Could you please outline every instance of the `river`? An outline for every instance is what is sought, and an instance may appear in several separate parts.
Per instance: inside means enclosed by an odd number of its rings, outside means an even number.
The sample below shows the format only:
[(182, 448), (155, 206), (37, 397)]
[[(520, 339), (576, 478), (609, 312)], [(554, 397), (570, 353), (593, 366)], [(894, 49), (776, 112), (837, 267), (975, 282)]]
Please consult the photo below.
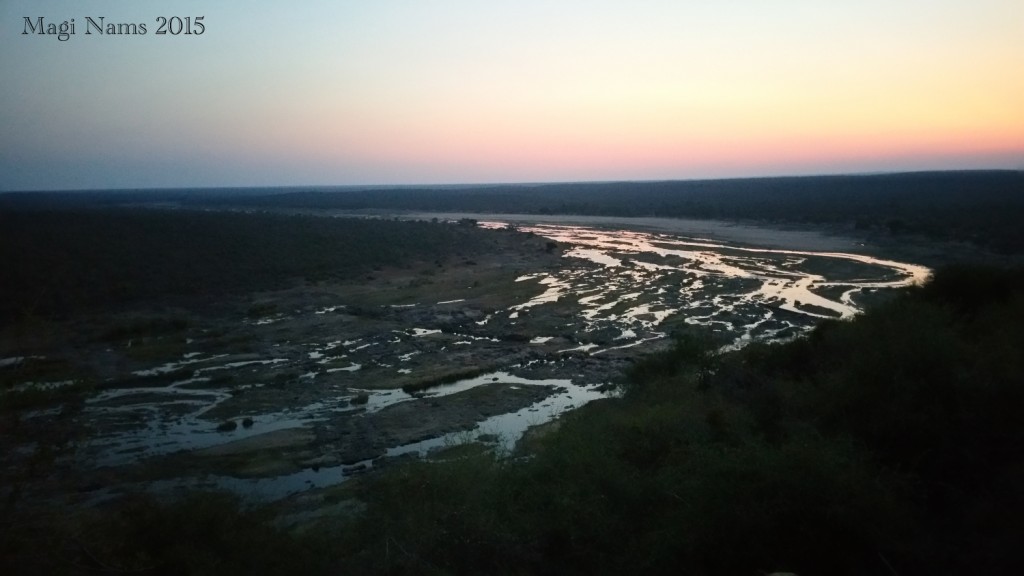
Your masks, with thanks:
[[(538, 402), (477, 420), (472, 428), (380, 447), (386, 457), (425, 452), (482, 435), (497, 436), (507, 450), (527, 429), (610, 393), (609, 375), (585, 367), (605, 354), (621, 357), (644, 351), (647, 345), (665, 339), (671, 330), (692, 326), (708, 330), (722, 339), (725, 348), (737, 348), (753, 341), (786, 340), (805, 332), (824, 319), (848, 319), (858, 314), (872, 296), (925, 281), (930, 272), (927, 267), (848, 252), (767, 247), (671, 232), (537, 222), (525, 224), (494, 218), (478, 225), (495, 229), (513, 226), (549, 240), (564, 250), (561, 268), (522, 274), (515, 282), (536, 285), (535, 296), (459, 325), (424, 323), (352, 340), (312, 341), (290, 356), (283, 345), (276, 355), (242, 360), (192, 350), (178, 361), (137, 371), (136, 375), (158, 374), (194, 367), (190, 377), (162, 386), (107, 390), (89, 399), (83, 416), (94, 421), (146, 421), (145, 426), (110, 426), (83, 443), (89, 459), (104, 465), (123, 465), (140, 458), (237, 443), (284, 430), (310, 430), (341, 419), (367, 418), (400, 404), (417, 403), (424, 406), (492, 382), (512, 387), (544, 386), (556, 391)], [(213, 374), (255, 374), (254, 379), (286, 367), (301, 367), (305, 382), (348, 376), (373, 363), (408, 375), (413, 358), (422, 366), (447, 361), (453, 348), (491, 347), (527, 349), (533, 358), (418, 392), (334, 386), (302, 407), (277, 410), (268, 405), (246, 417), (260, 425), (215, 431), (206, 415), (239, 392), (195, 385), (211, 382)], [(372, 468), (379, 455), (356, 462), (334, 462), (252, 480), (210, 474), (203, 483), (273, 498), (343, 480), (346, 470)], [(388, 306), (388, 314), (412, 314), (456, 307), (470, 311), (475, 303), (437, 293), (435, 303)], [(528, 338), (513, 343), (494, 337), (511, 330)], [(329, 313), (347, 304), (340, 302), (315, 314)], [(813, 242), (805, 233), (790, 243)], [(294, 319), (295, 314), (265, 323)], [(255, 390), (267, 383), (246, 385)], [(354, 404), (356, 393), (365, 398)]]

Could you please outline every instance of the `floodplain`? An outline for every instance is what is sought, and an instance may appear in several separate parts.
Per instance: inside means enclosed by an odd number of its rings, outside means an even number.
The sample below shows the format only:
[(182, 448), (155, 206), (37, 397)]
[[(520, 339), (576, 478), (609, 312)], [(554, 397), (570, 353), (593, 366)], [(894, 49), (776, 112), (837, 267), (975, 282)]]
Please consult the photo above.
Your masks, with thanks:
[[(469, 227), (492, 243), (469, 254), (421, 258), (395, 266), (375, 264), (368, 273), (297, 283), (281, 289), (239, 292), (203, 306), (157, 306), (144, 301), (126, 309), (31, 327), (15, 322), (7, 340), (18, 352), (2, 359), (6, 393), (28, 397), (50, 391), (52, 403), (38, 402), (15, 416), (24, 428), (43, 428), (50, 419), (72, 419), (73, 447), (62, 462), (83, 499), (108, 497), (123, 490), (215, 487), (272, 500), (342, 481), (398, 460), (419, 457), (458, 443), (475, 440), (509, 453), (524, 433), (590, 401), (615, 395), (620, 377), (638, 355), (669, 346), (673, 334), (697, 330), (714, 338), (726, 350), (757, 341), (789, 341), (824, 319), (847, 319), (899, 288), (924, 282), (929, 268), (861, 254), (807, 249), (816, 236), (781, 232), (775, 238), (788, 248), (755, 246), (729, 238), (751, 239), (749, 228), (698, 229), (709, 237), (645, 229), (494, 217), (477, 220), (442, 214), (420, 222), (379, 221), (391, 226)], [(61, 387), (77, 393), (81, 400), (72, 413), (62, 408)], [(848, 239), (821, 236), (825, 248), (856, 244)], [(68, 334), (68, 338), (28, 334), (25, 329)], [(337, 227), (374, 221), (335, 218)], [(24, 445), (10, 445), (12, 452), (30, 450)]]

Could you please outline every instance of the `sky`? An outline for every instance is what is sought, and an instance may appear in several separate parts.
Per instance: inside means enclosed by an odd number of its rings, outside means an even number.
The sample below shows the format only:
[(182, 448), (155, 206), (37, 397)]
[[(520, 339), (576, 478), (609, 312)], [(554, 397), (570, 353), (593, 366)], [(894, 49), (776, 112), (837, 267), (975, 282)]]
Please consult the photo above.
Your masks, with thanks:
[[(1024, 3), (1020, 0), (721, 0), (717, 1), (653, 0), (395, 0), (282, 2), (275, 0), (0, 0), (0, 191), (172, 187), (420, 184), (679, 179), (978, 168), (1024, 169)], [(158, 34), (161, 17), (201, 17), (203, 34)], [(75, 20), (75, 33), (62, 42), (55, 35), (26, 32), (26, 16), (33, 26)], [(107, 24), (145, 24), (146, 35), (98, 34), (85, 17)]]

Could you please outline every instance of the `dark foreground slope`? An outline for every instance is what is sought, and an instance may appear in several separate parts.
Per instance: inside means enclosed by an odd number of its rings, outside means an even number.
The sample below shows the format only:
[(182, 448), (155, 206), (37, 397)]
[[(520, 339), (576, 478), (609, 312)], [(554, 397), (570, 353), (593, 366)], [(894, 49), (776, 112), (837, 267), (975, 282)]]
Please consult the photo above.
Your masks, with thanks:
[(466, 449), (446, 461), (410, 464), (346, 489), (358, 502), (323, 504), (350, 512), (344, 521), (331, 513), (303, 532), (287, 532), (228, 500), (205, 497), (167, 505), (132, 499), (78, 520), (33, 518), (4, 522), (4, 561), (17, 567), (63, 571), (78, 566), (171, 573), (280, 573), (294, 567), (311, 573), (410, 574), (760, 574), (783, 570), (804, 574), (1020, 574), (1024, 485), (1024, 356), (1024, 272), (986, 269), (946, 269), (929, 284), (849, 322), (827, 322), (806, 338), (784, 345), (755, 345), (721, 357), (699, 338), (680, 336), (674, 349), (634, 365), (622, 398), (593, 403), (565, 417), (558, 429), (532, 441), (527, 456), (500, 459)]

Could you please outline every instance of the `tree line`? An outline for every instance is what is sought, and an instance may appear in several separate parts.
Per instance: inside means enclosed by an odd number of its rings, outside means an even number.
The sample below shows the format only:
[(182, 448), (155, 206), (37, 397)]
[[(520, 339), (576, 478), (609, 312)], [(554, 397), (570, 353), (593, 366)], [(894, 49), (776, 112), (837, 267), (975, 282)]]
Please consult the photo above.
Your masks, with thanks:
[(422, 222), (188, 210), (155, 210), (150, 208), (76, 207), (59, 209), (0, 209), (0, 261), (5, 279), (0, 284), (0, 320), (11, 320), (24, 315), (59, 316), (141, 302), (183, 302), (235, 293), (284, 287), (294, 282), (350, 278), (383, 266), (407, 264), (417, 260), (442, 260), (487, 249), (491, 241), (486, 232), (472, 227)]

